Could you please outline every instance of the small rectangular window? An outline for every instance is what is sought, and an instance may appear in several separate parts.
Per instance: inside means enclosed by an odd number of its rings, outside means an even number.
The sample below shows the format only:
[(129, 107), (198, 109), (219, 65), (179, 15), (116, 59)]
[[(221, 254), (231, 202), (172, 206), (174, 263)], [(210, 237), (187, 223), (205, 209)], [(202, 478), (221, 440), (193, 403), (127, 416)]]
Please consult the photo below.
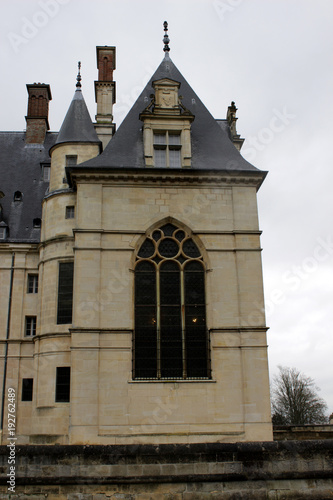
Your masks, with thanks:
[(66, 167), (74, 166), (77, 165), (77, 155), (66, 155)]
[(75, 213), (75, 211), (74, 206), (66, 206), (66, 216), (65, 214), (66, 219), (74, 219)]
[(6, 227), (1, 227), (0, 230), (0, 239), (4, 240), (5, 238), (6, 240)]
[(43, 181), (48, 182), (50, 181), (50, 173), (51, 167), (49, 166), (43, 166)]
[(56, 387), (55, 402), (70, 402), (70, 367), (56, 367)]
[(63, 263), (59, 263), (58, 293), (58, 303), (57, 320), (57, 324), (67, 324), (72, 323), (72, 314), (73, 292), (73, 284), (74, 262), (65, 262)]
[(22, 379), (22, 401), (32, 401), (33, 399), (33, 378), (26, 378)]
[(26, 316), (25, 329), (25, 334), (27, 337), (31, 337), (36, 335), (36, 331), (37, 317), (35, 316)]
[(38, 293), (38, 275), (28, 274), (28, 282), (27, 293)]
[(162, 133), (154, 133), (154, 161), (155, 167), (159, 168), (163, 168), (167, 167), (172, 168), (181, 168), (181, 136), (178, 132), (168, 132)]

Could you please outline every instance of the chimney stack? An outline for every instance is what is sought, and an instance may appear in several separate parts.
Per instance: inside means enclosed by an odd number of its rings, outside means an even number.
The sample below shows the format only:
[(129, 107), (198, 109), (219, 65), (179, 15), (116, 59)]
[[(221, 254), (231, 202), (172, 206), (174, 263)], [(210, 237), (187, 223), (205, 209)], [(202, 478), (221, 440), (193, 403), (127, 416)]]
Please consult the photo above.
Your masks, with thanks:
[(48, 114), (49, 110), (49, 102), (52, 98), (49, 84), (39, 83), (32, 84), (27, 84), (28, 98), (28, 107), (26, 119), (27, 126), (26, 127), (26, 144), (40, 144), (44, 143), (46, 131), (49, 130)]
[(116, 67), (116, 48), (112, 46), (97, 46), (97, 57), (98, 81), (95, 81), (95, 98), (97, 105), (97, 109), (95, 129), (99, 138), (102, 142), (104, 150), (115, 131), (115, 125), (113, 122), (113, 105), (115, 102), (115, 83), (113, 80), (113, 71)]

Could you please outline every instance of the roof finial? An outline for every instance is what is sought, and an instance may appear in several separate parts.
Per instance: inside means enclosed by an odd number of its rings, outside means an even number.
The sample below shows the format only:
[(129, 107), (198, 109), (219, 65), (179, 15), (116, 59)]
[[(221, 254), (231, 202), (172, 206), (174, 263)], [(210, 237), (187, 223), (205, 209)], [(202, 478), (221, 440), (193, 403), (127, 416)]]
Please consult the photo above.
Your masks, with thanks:
[(79, 60), (78, 65), (78, 70), (77, 81), (76, 86), (78, 91), (81, 87), (81, 78), (82, 80), (80, 72), (81, 67), (81, 63)]
[(170, 40), (167, 33), (168, 31), (168, 25), (167, 21), (164, 21), (163, 26), (164, 24), (164, 28), (165, 34), (163, 39), (164, 45), (164, 52), (169, 52), (170, 50), (169, 44)]

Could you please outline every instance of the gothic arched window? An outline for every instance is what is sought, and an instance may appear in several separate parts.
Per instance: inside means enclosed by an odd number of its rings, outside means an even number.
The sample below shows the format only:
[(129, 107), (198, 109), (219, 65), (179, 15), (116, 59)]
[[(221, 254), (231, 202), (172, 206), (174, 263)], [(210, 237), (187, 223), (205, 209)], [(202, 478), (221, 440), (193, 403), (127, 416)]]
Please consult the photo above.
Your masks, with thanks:
[(210, 379), (209, 339), (206, 325), (205, 302), (205, 269), (201, 252), (188, 233), (172, 224), (168, 223), (150, 233), (141, 246), (137, 254), (135, 266), (135, 325), (133, 367), (133, 379)]

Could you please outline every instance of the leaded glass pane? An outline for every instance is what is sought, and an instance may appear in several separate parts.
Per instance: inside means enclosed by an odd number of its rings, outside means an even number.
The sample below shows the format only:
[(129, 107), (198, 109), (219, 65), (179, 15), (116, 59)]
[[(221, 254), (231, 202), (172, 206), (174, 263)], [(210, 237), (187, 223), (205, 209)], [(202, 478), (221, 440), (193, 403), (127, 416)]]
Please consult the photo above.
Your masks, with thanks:
[(135, 288), (136, 304), (141, 305), (156, 304), (156, 284), (155, 269), (151, 272), (140, 272), (136, 273), (135, 280)]
[(208, 377), (207, 354), (207, 338), (205, 310), (205, 295), (204, 272), (202, 265), (198, 262), (189, 262), (185, 267), (184, 275), (185, 289), (185, 311), (186, 347), (187, 377)]
[(181, 314), (181, 299), (180, 276), (180, 271), (176, 262), (167, 262), (161, 265), (160, 274), (160, 293), (161, 315), (160, 336), (161, 334), (161, 377), (182, 377), (182, 337)]
[(155, 251), (155, 247), (153, 241), (147, 238), (144, 242), (140, 248), (139, 253), (138, 251), (138, 256), (143, 258), (147, 258), (151, 257), (154, 253)]
[(160, 274), (160, 301), (161, 305), (180, 305), (180, 271), (178, 266), (176, 263), (171, 261), (172, 262), (166, 262), (161, 265)]
[(161, 377), (182, 377), (182, 339), (181, 316), (181, 308), (180, 304), (177, 306), (161, 306), (161, 324), (160, 328), (161, 342)]
[(175, 134), (169, 133), (169, 145), (181, 145), (181, 141), (180, 134)]
[(181, 166), (181, 159), (180, 150), (176, 150), (170, 149), (169, 152), (169, 164), (170, 168), (180, 168)]
[(155, 167), (160, 168), (166, 168), (166, 150), (164, 149), (156, 149), (155, 147), (154, 151)]
[(194, 243), (192, 239), (187, 239), (189, 240), (184, 241), (183, 246), (183, 250), (185, 254), (189, 257), (193, 258), (197, 258), (201, 255), (199, 250), (195, 243)]
[(166, 134), (164, 133), (155, 133), (154, 136), (154, 144), (159, 145), (166, 145)]
[(160, 230), (157, 230), (153, 232), (152, 236), (155, 241), (158, 241), (161, 237), (162, 235)]
[(165, 236), (172, 236), (174, 232), (177, 228), (177, 227), (170, 223), (168, 223), (166, 224), (160, 228), (163, 232)]
[(176, 256), (179, 250), (179, 246), (177, 242), (170, 238), (164, 238), (160, 243), (158, 248), (160, 255), (167, 258), (171, 258)]
[(180, 243), (185, 237), (186, 236), (184, 231), (180, 230), (178, 230), (175, 235), (175, 237)]
[(157, 372), (157, 340), (156, 327), (157, 323), (156, 304), (156, 277), (155, 266), (150, 262), (144, 261), (137, 264), (135, 271), (135, 337), (134, 341), (135, 355), (134, 370), (135, 378), (156, 378)]

